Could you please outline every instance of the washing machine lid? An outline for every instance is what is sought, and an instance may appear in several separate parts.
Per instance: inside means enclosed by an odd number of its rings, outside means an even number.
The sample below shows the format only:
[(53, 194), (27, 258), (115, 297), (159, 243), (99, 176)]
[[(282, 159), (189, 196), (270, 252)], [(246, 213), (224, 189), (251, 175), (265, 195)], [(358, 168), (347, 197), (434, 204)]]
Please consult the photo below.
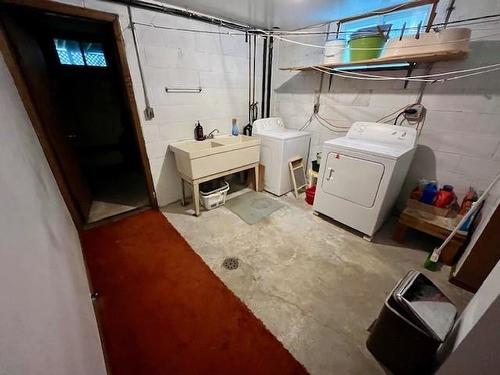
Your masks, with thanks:
[(280, 117), (270, 117), (268, 118), (264, 118), (256, 120), (252, 123), (254, 133), (260, 133), (265, 131), (278, 129), (285, 128), (283, 121)]
[(276, 129), (262, 130), (255, 134), (260, 136), (264, 136), (280, 140), (287, 140), (294, 139), (302, 137), (310, 137), (310, 133), (308, 132), (291, 129), (282, 128), (280, 129)]
[(342, 137), (327, 141), (326, 140), (325, 145), (329, 145), (336, 149), (346, 150), (350, 150), (370, 155), (382, 157), (390, 159), (397, 159), (399, 158), (408, 152), (414, 149), (414, 147), (410, 147), (406, 145), (401, 145), (387, 144), (345, 137)]
[(271, 117), (269, 118), (265, 118), (254, 121), (253, 126), (253, 133), (257, 135), (270, 137), (275, 139), (282, 140), (294, 139), (296, 138), (310, 136), (310, 133), (294, 129), (285, 128), (283, 121), (280, 117)]

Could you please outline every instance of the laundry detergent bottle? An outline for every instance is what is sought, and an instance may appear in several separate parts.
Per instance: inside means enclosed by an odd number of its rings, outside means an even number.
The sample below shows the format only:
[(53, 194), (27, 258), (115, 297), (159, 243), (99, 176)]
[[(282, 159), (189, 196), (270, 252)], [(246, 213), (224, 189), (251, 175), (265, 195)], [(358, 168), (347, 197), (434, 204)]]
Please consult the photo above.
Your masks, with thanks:
[(432, 205), (435, 199), (438, 190), (436, 182), (429, 182), (425, 187), (422, 193), (422, 195), (420, 199), (421, 202)]

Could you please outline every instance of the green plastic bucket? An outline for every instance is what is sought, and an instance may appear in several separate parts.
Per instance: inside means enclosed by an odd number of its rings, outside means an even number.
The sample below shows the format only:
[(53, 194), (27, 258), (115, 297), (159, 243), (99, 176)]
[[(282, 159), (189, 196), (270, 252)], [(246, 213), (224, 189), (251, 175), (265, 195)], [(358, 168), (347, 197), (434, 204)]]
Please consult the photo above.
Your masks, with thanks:
[(384, 36), (380, 34), (366, 34), (364, 35), (354, 36), (350, 39), (349, 43), (349, 47), (350, 61), (352, 62), (377, 58), (380, 56), (381, 52), (386, 40)]

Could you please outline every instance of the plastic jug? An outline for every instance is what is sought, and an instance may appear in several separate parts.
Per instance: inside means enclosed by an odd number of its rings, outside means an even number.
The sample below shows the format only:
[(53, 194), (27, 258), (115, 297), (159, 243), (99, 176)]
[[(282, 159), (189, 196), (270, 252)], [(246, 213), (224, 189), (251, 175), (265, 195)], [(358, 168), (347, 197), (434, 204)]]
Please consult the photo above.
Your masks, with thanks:
[(421, 196), (420, 201), (427, 204), (433, 204), (434, 201), (438, 190), (437, 185), (435, 182), (429, 182), (425, 187), (423, 191)]
[(194, 132), (195, 140), (199, 141), (203, 141), (205, 138), (203, 132), (203, 128), (198, 120), (196, 127), (195, 125)]
[(232, 128), (231, 132), (233, 136), (238, 136), (239, 134), (239, 128), (237, 124), (237, 119), (233, 118), (232, 121)]
[(443, 208), (446, 207), (452, 203), (455, 198), (455, 195), (453, 191), (453, 186), (449, 185), (444, 185), (442, 189), (441, 188), (437, 194), (434, 204), (437, 207)]

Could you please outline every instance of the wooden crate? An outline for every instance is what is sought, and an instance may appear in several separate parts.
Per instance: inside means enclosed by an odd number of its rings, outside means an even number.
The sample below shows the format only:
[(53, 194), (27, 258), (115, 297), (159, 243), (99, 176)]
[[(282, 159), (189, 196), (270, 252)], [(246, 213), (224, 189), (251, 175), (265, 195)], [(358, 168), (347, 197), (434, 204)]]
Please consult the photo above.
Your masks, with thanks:
[(407, 207), (410, 208), (422, 211), (438, 216), (446, 217), (450, 216), (452, 212), (451, 208), (442, 208), (434, 206), (429, 204), (423, 203), (417, 200), (413, 199), (409, 199), (407, 202)]
[[(412, 228), (443, 240), (448, 236), (461, 219), (460, 214), (453, 218), (448, 218), (436, 215), (416, 209), (407, 208), (401, 214), (393, 238), (398, 242), (403, 243), (408, 228)], [(467, 237), (465, 234), (457, 233), (444, 249), (441, 253), (439, 261), (447, 265), (453, 265), (457, 260), (457, 256), (465, 242)]]

